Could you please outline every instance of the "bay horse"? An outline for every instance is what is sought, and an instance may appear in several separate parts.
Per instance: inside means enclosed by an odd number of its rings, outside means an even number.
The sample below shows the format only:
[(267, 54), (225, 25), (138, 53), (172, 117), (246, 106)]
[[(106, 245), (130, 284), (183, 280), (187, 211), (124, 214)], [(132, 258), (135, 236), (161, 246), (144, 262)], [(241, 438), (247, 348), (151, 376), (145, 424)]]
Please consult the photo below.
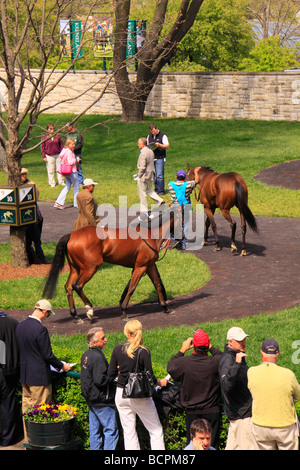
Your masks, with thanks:
[(83, 292), (83, 287), (94, 275), (104, 262), (131, 268), (132, 272), (131, 278), (124, 290), (120, 300), (121, 314), (121, 320), (128, 321), (127, 309), (129, 301), (143, 275), (147, 274), (151, 280), (158, 294), (159, 301), (165, 313), (171, 314), (175, 312), (169, 309), (165, 290), (156, 265), (164, 241), (169, 239), (170, 232), (174, 230), (181, 213), (181, 205), (166, 209), (150, 221), (137, 223), (134, 227), (130, 223), (127, 227), (111, 229), (107, 227), (95, 226), (85, 226), (61, 237), (57, 245), (55, 254), (49, 274), (44, 288), (43, 295), (50, 298), (54, 295), (56, 285), (59, 274), (63, 268), (66, 255), (70, 271), (65, 287), (69, 305), (70, 313), (76, 323), (82, 323), (76, 311), (73, 295), (73, 290), (77, 293), (87, 308), (86, 316), (92, 321), (93, 315), (93, 305)]
[(230, 209), (236, 205), (240, 213), (242, 234), (242, 246), (241, 257), (246, 255), (245, 241), (246, 233), (246, 222), (254, 232), (258, 232), (256, 220), (248, 206), (248, 190), (245, 182), (241, 175), (235, 172), (231, 172), (219, 174), (209, 167), (202, 166), (191, 168), (187, 164), (187, 180), (195, 180), (199, 185), (199, 190), (198, 197), (195, 191), (196, 202), (200, 200), (203, 205), (206, 216), (204, 239), (204, 245), (207, 245), (208, 231), (210, 224), (215, 236), (216, 251), (220, 250), (220, 245), (218, 237), (216, 224), (214, 218), (215, 208), (219, 208), (222, 214), (231, 226), (231, 251), (236, 253), (237, 249), (235, 242), (236, 223), (231, 216)]

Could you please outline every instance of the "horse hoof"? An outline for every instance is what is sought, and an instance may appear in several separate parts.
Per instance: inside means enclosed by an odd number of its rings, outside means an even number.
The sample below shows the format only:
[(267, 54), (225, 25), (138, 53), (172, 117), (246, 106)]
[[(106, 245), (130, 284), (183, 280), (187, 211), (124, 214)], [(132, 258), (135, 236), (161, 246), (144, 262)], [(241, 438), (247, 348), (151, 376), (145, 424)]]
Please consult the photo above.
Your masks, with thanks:
[(232, 244), (231, 247), (231, 252), (234, 253), (238, 250), (237, 249), (236, 245)]
[(214, 251), (221, 251), (221, 249), (218, 245), (217, 247), (215, 247)]
[(89, 320), (93, 320), (93, 316), (94, 314), (93, 309), (89, 309), (86, 313), (86, 315)]
[(241, 256), (246, 256), (246, 250), (242, 250), (241, 252)]
[(165, 313), (169, 315), (174, 315), (176, 313), (174, 309), (167, 309), (166, 308)]
[(122, 314), (121, 316), (121, 320), (124, 321), (128, 321), (129, 319), (128, 315), (126, 314)]
[(84, 323), (82, 319), (79, 318), (75, 318), (74, 321), (74, 323), (79, 324), (80, 324)]

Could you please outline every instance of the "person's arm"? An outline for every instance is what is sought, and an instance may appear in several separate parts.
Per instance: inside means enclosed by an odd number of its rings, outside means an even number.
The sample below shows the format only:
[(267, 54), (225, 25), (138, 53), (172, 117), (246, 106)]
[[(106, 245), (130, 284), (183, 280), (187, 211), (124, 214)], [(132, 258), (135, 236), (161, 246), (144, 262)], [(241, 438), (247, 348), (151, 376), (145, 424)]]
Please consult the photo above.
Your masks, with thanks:
[(43, 328), (40, 332), (38, 339), (39, 348), (41, 355), (46, 363), (50, 365), (54, 368), (58, 370), (62, 370), (66, 372), (68, 372), (71, 368), (70, 364), (65, 364), (61, 361), (54, 355), (52, 350), (51, 345), (49, 334), (47, 329)]
[(230, 357), (226, 355), (223, 360), (221, 359), (219, 370), (220, 381), (222, 389), (226, 392), (229, 392), (234, 386), (236, 382), (241, 366), (241, 362), (235, 361), (233, 362), (231, 358)]
[(86, 201), (87, 202), (83, 205), (84, 209), (85, 215), (87, 219), (91, 225), (96, 224), (97, 221), (94, 216), (94, 203), (92, 198), (87, 198)]
[(192, 339), (192, 337), (190, 337), (184, 341), (178, 353), (169, 360), (167, 367), (167, 371), (174, 380), (179, 382), (183, 380), (182, 379), (184, 374), (184, 363), (182, 359), (187, 351), (193, 348)]

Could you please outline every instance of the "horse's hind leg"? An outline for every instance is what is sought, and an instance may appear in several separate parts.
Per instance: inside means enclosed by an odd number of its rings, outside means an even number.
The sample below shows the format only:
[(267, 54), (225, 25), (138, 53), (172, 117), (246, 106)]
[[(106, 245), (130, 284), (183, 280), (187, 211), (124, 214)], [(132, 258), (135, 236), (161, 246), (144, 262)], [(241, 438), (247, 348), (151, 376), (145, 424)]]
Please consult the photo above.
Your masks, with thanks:
[(90, 280), (97, 271), (98, 269), (98, 265), (97, 267), (93, 267), (92, 269), (81, 271), (80, 275), (72, 285), (72, 287), (79, 296), (85, 305), (87, 309), (86, 316), (87, 314), (88, 319), (92, 320), (93, 318), (93, 308), (92, 304), (88, 298), (86, 296), (83, 291), (83, 288), (86, 283)]
[(174, 314), (175, 312), (174, 310), (170, 310), (168, 305), (166, 292), (162, 281), (156, 265), (155, 264), (153, 265), (148, 267), (147, 272), (147, 273), (153, 284), (158, 294), (160, 304), (163, 308), (166, 314)]
[[(219, 251), (221, 249), (220, 246), (219, 238), (218, 237), (216, 224), (214, 218), (214, 212), (215, 210), (208, 207), (205, 207), (205, 212), (208, 218), (212, 228), (214, 234), (215, 242), (216, 246), (215, 251)], [(207, 227), (207, 231), (209, 226), (209, 224)]]
[(65, 285), (65, 288), (67, 296), (70, 312), (71, 315), (76, 323), (82, 323), (83, 321), (78, 317), (75, 306), (73, 294), (73, 288), (72, 286), (78, 277), (78, 273), (74, 267), (70, 264), (70, 273), (67, 281)]
[(235, 253), (237, 250), (237, 248), (235, 242), (236, 224), (236, 223), (232, 218), (229, 210), (221, 209), (221, 212), (224, 217), (228, 222), (230, 224), (231, 230), (231, 252)]
[(246, 256), (245, 240), (246, 238), (246, 223), (243, 215), (241, 213), (241, 221), (242, 239), (242, 247), (241, 256)]

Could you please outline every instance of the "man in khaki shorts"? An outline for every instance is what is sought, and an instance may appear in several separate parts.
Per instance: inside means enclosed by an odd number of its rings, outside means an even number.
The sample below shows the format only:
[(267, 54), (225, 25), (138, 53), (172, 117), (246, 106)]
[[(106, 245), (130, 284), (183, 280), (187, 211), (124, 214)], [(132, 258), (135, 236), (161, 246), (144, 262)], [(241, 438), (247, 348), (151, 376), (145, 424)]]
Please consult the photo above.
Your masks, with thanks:
[(260, 352), (262, 359), (262, 363), (257, 366), (248, 368), (248, 386), (252, 395), (253, 401), (253, 409), (252, 413), (253, 431), (258, 450), (298, 450), (298, 439), (297, 418), (293, 402), (300, 401), (300, 386), (294, 373), (287, 368), (281, 367), (277, 365), (277, 361), (279, 354), (279, 347), (277, 341), (271, 338), (263, 341)]

